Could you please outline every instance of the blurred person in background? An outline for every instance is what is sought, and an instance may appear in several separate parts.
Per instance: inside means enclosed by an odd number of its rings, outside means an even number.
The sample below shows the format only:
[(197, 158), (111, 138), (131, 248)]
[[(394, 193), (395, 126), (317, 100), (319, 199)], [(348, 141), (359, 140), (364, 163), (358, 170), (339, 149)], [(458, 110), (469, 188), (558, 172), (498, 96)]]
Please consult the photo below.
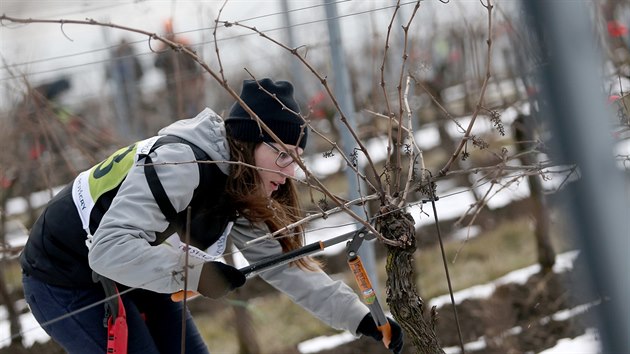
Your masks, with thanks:
[[(203, 108), (204, 92), (204, 81), (203, 72), (195, 61), (188, 56), (176, 51), (162, 43), (155, 60), (155, 67), (161, 70), (163, 74), (165, 82), (166, 95), (171, 115), (174, 119), (193, 116)], [(184, 38), (180, 36), (176, 36), (173, 30), (173, 22), (169, 18), (164, 24), (164, 38), (180, 44), (186, 47), (190, 47), (188, 41)]]
[[(56, 177), (65, 176), (64, 182), (73, 174), (69, 175), (66, 167), (75, 167), (66, 153), (69, 145), (84, 133), (85, 121), (73, 112), (62, 102), (61, 97), (71, 89), (71, 81), (66, 77), (61, 77), (32, 87), (27, 85), (27, 89), (22, 99), (11, 113), (14, 120), (12, 128), (16, 142), (9, 146), (13, 150), (12, 155), (16, 158), (13, 164), (17, 169), (18, 188), (14, 192), (26, 194), (39, 190), (50, 188), (50, 183), (56, 183)], [(35, 220), (36, 214), (29, 219)], [(29, 206), (31, 201), (26, 197)], [(29, 213), (34, 210), (29, 207)], [(89, 148), (89, 143), (84, 146)]]
[[(308, 130), (293, 95), (293, 87), (288, 81), (245, 80), (240, 97), (280, 139), (289, 151), (274, 141), (239, 103), (234, 103), (225, 121), (208, 107), (193, 118), (178, 121), (161, 130), (158, 135), (121, 149), (100, 164), (82, 173), (50, 202), (33, 227), (21, 258), (25, 298), (34, 316), (48, 334), (70, 353), (99, 353), (118, 345), (115, 327), (121, 319), (129, 329), (124, 349), (131, 353), (178, 353), (181, 345), (183, 303), (172, 301), (171, 294), (187, 288), (209, 298), (219, 298), (244, 284), (247, 277), (236, 268), (220, 261), (228, 236), (250, 263), (303, 246), (304, 229), (297, 226), (253, 246), (245, 246), (248, 241), (283, 228), (303, 218), (293, 178), (297, 164), (293, 157), (302, 155), (308, 136)], [(263, 279), (332, 328), (348, 330), (356, 336), (365, 335), (380, 341), (382, 337), (368, 309), (347, 284), (332, 280), (311, 258), (301, 260), (261, 273)], [(186, 309), (186, 353), (209, 353), (190, 315)], [(392, 330), (391, 351), (400, 354), (404, 337), (399, 325), (389, 318)], [(190, 237), (190, 247), (186, 246), (184, 234)], [(190, 163), (197, 159), (215, 163)], [(107, 306), (90, 306), (105, 301)], [(189, 206), (191, 223), (187, 229)], [(105, 298), (111, 293), (113, 301)]]
[(132, 45), (124, 38), (111, 54), (111, 60), (106, 71), (106, 77), (112, 80), (115, 112), (117, 117), (117, 126), (119, 135), (127, 141), (140, 138), (146, 134), (146, 125), (142, 118), (140, 110), (142, 99), (142, 94), (140, 88), (140, 80), (143, 75), (143, 69), (141, 64)]

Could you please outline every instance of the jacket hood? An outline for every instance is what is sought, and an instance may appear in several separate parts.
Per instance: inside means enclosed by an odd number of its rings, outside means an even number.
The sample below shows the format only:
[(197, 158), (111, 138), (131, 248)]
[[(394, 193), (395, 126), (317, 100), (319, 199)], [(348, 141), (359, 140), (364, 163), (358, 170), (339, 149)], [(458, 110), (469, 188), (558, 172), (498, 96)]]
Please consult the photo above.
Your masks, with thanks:
[[(229, 150), (227, 143), (224, 122), (221, 117), (209, 108), (206, 108), (194, 118), (179, 120), (159, 131), (157, 135), (173, 135), (184, 139), (194, 144), (208, 154), (213, 161), (229, 161), (230, 157)], [(225, 175), (229, 175), (229, 164), (223, 163), (218, 163), (217, 165)]]

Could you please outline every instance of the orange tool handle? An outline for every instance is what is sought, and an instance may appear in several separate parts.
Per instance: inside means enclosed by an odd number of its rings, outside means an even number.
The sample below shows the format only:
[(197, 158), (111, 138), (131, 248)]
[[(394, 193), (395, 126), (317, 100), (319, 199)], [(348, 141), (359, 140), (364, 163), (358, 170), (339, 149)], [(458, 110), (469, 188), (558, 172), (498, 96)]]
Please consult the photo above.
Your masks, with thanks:
[(375, 293), (370, 280), (364, 267), (360, 257), (356, 256), (355, 258), (348, 261), (348, 264), (354, 276), (358, 286), (361, 294), (365, 302), (369, 305), (376, 301), (376, 293)]
[(385, 347), (389, 349), (389, 346), (391, 342), (392, 332), (390, 323), (387, 321), (388, 322), (384, 325), (376, 327), (380, 330), (379, 331), (383, 334), (383, 336), (382, 340), (385, 346)]
[(171, 294), (171, 300), (174, 302), (180, 302), (184, 300), (184, 298), (189, 299), (199, 296), (200, 294), (194, 291), (190, 290), (189, 290), (185, 292), (182, 290), (178, 291), (178, 292)]
[(368, 275), (359, 256), (355, 256), (348, 260), (349, 266), (354, 276), (364, 301), (370, 310), (376, 322), (378, 330), (383, 334), (382, 340), (386, 348), (388, 348), (391, 342), (392, 332), (390, 323), (386, 318), (381, 307)]

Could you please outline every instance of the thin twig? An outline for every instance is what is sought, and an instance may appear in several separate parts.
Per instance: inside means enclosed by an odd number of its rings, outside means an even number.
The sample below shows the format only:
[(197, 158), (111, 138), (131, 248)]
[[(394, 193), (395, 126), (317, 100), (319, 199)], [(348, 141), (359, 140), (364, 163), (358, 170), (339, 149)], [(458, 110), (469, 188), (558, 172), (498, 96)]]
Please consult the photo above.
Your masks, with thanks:
[[(405, 98), (402, 93), (403, 80), (405, 77), (405, 70), (408, 57), (408, 42), (409, 38), (408, 34), (410, 26), (420, 7), (420, 1), (417, 1), (415, 5), (412, 13), (407, 23), (407, 25), (402, 27), (404, 34), (404, 44), (402, 58), (402, 62), (400, 70), (399, 81), (397, 87), (399, 98), (399, 103), (398, 126), (403, 126), (402, 120), (404, 115), (405, 107), (407, 108), (407, 118), (411, 121), (411, 112), (409, 109), (408, 103), (405, 99), (409, 89), (409, 79), (407, 76)], [(399, 192), (400, 188), (402, 169), (401, 150), (403, 137), (402, 130), (398, 129), (396, 142), (398, 146), (395, 150), (397, 151), (396, 164), (393, 169), (395, 178), (393, 189), (394, 193)]]
[(224, 8), (226, 5), (228, 0), (225, 0), (223, 4), (220, 8), (218, 12), (217, 16), (215, 20), (215, 25), (213, 31), (213, 37), (216, 57), (218, 62), (219, 68), (219, 73), (224, 83), (227, 83), (227, 81), (224, 74), (224, 69), (223, 67), (217, 40), (217, 30), (219, 22), (220, 17)]
[(445, 165), (439, 172), (440, 175), (445, 175), (448, 171), (453, 162), (457, 159), (470, 135), (474, 124), (482, 106), (489, 80), (491, 76), (490, 70), (491, 66), (492, 48), (492, 13), (493, 5), (491, 4), (491, 0), (488, 0), (488, 6), (484, 5), (488, 11), (488, 28), (487, 51), (486, 72), (476, 107), (466, 131), (458, 146)]
[[(337, 100), (327, 82), (327, 78), (318, 73), (316, 69), (298, 52), (296, 48), (290, 48), (281, 42), (267, 35), (254, 27), (244, 25), (237, 22), (229, 23), (231, 22), (223, 21), (228, 25), (232, 25), (242, 27), (258, 33), (263, 38), (268, 40), (291, 53), (302, 62), (319, 81), (325, 89), (335, 108), (339, 114), (341, 122), (344, 124), (361, 150), (364, 154), (373, 173), (377, 186), (376, 190), (381, 192), (381, 199), (384, 204), (385, 198), (384, 190), (382, 186), (376, 166), (373, 162), (369, 153), (354, 129), (350, 125)], [(349, 160), (347, 161), (352, 165)]]
[[(409, 154), (409, 161), (408, 174), (404, 188), (397, 207), (401, 207), (405, 204), (412, 182), (414, 167), (415, 150), (411, 147)], [(413, 131), (412, 124), (412, 116), (408, 101), (408, 96), (410, 84), (410, 78), (411, 77), (407, 76), (403, 101), (406, 113), (407, 111), (408, 128), (407, 130), (411, 132)], [(415, 146), (415, 138), (412, 133), (407, 136), (413, 143)], [(403, 123), (398, 123), (401, 125)], [(400, 132), (402, 129), (399, 129)]]
[(186, 312), (187, 308), (188, 281), (189, 253), (190, 238), (191, 218), (191, 208), (189, 205), (187, 208), (186, 220), (185, 241), (184, 251), (185, 253), (184, 280), (184, 285), (183, 292), (184, 294), (182, 306), (182, 314), (181, 337), (181, 348), (180, 353), (186, 353), (186, 324), (187, 316)]
[[(345, 209), (341, 207), (337, 207), (318, 213), (309, 215), (298, 221), (292, 224), (288, 225), (283, 228), (276, 231), (246, 242), (246, 244), (249, 244), (273, 238), (277, 235), (304, 224), (313, 220), (321, 218), (325, 219), (331, 215), (344, 211)], [(368, 196), (362, 197), (348, 202), (343, 205), (347, 208), (354, 205), (364, 204), (369, 201), (379, 199), (379, 195), (373, 194)]]
[[(391, 17), (390, 22), (388, 25), (383, 54), (383, 58), (380, 70), (381, 77), (380, 81), (380, 85), (383, 92), (383, 95), (386, 107), (386, 111), (390, 120), (388, 127), (387, 136), (388, 140), (387, 151), (387, 160), (385, 161), (390, 161), (393, 150), (391, 145), (392, 139), (392, 121), (394, 121), (394, 114), (393, 114), (387, 93), (385, 81), (385, 67), (387, 60), (387, 56), (389, 48), (389, 42), (391, 34), (391, 30), (396, 16), (400, 8), (400, 0), (398, 0), (394, 11)], [(388, 183), (386, 191), (389, 195), (391, 192), (391, 187)]]

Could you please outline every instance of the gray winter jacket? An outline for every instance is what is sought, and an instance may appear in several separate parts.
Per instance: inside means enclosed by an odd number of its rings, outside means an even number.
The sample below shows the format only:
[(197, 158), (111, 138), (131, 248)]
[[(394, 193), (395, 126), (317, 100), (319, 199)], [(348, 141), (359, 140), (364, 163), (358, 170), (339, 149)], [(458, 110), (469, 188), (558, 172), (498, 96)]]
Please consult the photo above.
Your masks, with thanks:
[[(154, 199), (146, 180), (142, 166), (135, 165), (131, 168), (93, 236), (88, 256), (90, 267), (97, 273), (130, 287), (138, 287), (161, 293), (174, 293), (184, 288), (183, 277), (168, 275), (183, 270), (186, 261), (179, 238), (175, 235), (159, 245), (151, 246), (156, 239), (156, 234), (165, 230), (169, 224)], [(336, 329), (345, 329), (355, 334), (359, 323), (369, 310), (349, 287), (340, 281), (334, 281), (322, 271), (310, 272), (294, 267), (284, 266), (261, 274), (262, 278), (325, 323)], [(179, 212), (185, 209), (190, 203), (195, 189), (199, 183), (198, 169), (192, 149), (187, 144), (171, 143), (160, 146), (150, 155), (160, 180), (174, 208)], [(178, 121), (159, 131), (158, 135), (174, 135), (189, 141), (203, 150), (215, 161), (229, 160), (229, 153), (225, 138), (225, 128), (220, 116), (207, 108), (194, 118)], [(247, 219), (239, 218), (235, 223), (229, 235), (248, 261), (253, 262), (272, 255), (282, 253), (278, 241), (269, 240), (254, 247), (243, 247), (247, 241), (265, 234), (266, 230), (262, 227), (251, 225)], [(202, 264), (208, 258), (198, 257), (191, 251), (189, 259), (188, 281), (187, 288), (193, 290), (197, 288)], [(223, 173), (228, 174), (229, 164), (218, 164)], [(220, 250), (214, 254), (220, 256)]]

